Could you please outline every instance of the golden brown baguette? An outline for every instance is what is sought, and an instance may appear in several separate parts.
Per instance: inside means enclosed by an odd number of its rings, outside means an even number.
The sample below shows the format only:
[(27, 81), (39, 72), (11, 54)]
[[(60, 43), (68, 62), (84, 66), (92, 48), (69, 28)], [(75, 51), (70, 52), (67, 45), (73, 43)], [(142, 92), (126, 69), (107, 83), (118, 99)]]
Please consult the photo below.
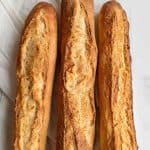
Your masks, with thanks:
[(95, 128), (95, 115), (94, 92), (94, 85), (96, 68), (97, 58), (97, 49), (95, 40), (94, 21), (94, 15), (93, 0), (62, 0), (62, 9), (61, 26), (62, 30), (61, 41), (61, 68), (60, 85), (58, 105), (58, 123), (57, 146), (57, 150), (93, 150), (93, 144)]
[(28, 18), (26, 24), (21, 40), (19, 56), (18, 57), (17, 69), (18, 89), (17, 93), (15, 110), (16, 114), (16, 127), (14, 150), (45, 150), (46, 139), (50, 112), (51, 99), (53, 83), (53, 79), (55, 70), (55, 65), (57, 50), (57, 21), (56, 14), (55, 10), (52, 5), (44, 2), (42, 2), (35, 6)]
[(119, 3), (115, 1), (110, 1), (105, 3), (100, 13), (99, 18), (99, 53), (98, 76), (99, 95), (100, 107), (100, 146), (101, 150), (137, 150), (137, 145), (136, 140), (134, 123), (133, 119), (132, 100), (131, 62), (129, 46), (129, 26), (126, 14), (125, 12)]

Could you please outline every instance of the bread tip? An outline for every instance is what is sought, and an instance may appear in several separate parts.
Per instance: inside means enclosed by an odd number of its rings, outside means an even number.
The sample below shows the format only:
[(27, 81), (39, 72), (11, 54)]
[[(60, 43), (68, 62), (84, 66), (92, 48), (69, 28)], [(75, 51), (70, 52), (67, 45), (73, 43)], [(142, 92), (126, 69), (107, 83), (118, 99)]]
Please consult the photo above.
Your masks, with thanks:
[(111, 0), (106, 2), (105, 2), (103, 6), (103, 7), (107, 7), (105, 8), (110, 7), (111, 9), (117, 7), (118, 7), (122, 8), (120, 3), (116, 0)]

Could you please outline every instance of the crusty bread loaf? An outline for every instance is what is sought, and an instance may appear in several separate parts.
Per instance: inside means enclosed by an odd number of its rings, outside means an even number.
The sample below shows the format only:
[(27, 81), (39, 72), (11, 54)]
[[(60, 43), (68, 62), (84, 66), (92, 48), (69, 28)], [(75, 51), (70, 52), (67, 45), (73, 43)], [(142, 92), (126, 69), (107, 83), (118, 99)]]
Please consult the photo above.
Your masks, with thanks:
[(98, 74), (98, 78), (100, 109), (100, 146), (101, 150), (137, 150), (137, 145), (136, 140), (134, 123), (133, 119), (132, 100), (132, 92), (131, 69), (131, 61), (129, 48), (129, 27), (127, 17), (125, 12), (119, 3), (115, 1), (110, 1), (105, 3), (100, 13), (98, 22), (99, 24), (99, 53)]
[(47, 3), (43, 2), (35, 6), (28, 18), (26, 24), (21, 40), (20, 48), (17, 65), (17, 69), (18, 89), (17, 93), (15, 110), (16, 114), (16, 124), (15, 139), (14, 150), (45, 150), (46, 139), (49, 119), (50, 110), (53, 79), (55, 70), (55, 65), (57, 49), (57, 21), (56, 14), (55, 10), (52, 5)]
[(94, 15), (93, 0), (62, 0), (62, 6), (61, 29), (62, 29), (61, 36), (61, 66), (60, 85), (58, 105), (58, 123), (57, 146), (57, 150), (93, 150), (93, 145), (95, 125), (95, 115), (94, 92), (94, 85), (96, 68), (97, 58), (97, 49), (95, 40), (94, 21)]

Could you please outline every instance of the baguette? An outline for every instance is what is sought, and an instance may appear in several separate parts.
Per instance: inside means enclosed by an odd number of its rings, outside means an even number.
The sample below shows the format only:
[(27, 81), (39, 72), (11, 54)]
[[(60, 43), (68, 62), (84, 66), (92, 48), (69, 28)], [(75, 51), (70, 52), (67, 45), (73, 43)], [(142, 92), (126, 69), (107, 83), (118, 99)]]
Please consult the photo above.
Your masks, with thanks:
[(93, 146), (95, 127), (95, 116), (94, 91), (94, 85), (96, 68), (97, 58), (97, 48), (95, 39), (94, 22), (94, 15), (93, 0), (62, 0), (62, 7), (61, 26), (62, 30), (61, 37), (61, 63), (60, 84), (58, 104), (58, 118), (57, 143), (56, 150), (92, 150)]
[(119, 3), (115, 1), (110, 1), (105, 3), (100, 13), (98, 22), (99, 24), (99, 52), (98, 75), (98, 79), (100, 110), (100, 146), (101, 150), (137, 150), (137, 144), (136, 140), (134, 123), (133, 119), (132, 98), (132, 90), (131, 67), (131, 62), (129, 42), (129, 26), (126, 14), (125, 12)]
[(18, 89), (16, 98), (15, 111), (16, 115), (15, 122), (15, 137), (14, 150), (45, 150), (46, 139), (50, 112), (51, 99), (55, 66), (57, 50), (57, 21), (56, 12), (52, 5), (45, 2), (42, 2), (37, 5), (34, 8), (27, 19), (26, 24), (21, 40), (20, 49), (17, 62), (17, 69)]

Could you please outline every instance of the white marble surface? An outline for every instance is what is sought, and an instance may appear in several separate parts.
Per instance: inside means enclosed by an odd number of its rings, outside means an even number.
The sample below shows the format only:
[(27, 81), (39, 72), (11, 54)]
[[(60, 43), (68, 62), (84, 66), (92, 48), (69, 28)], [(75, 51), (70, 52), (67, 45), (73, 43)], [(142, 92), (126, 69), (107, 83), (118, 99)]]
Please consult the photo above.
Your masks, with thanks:
[[(150, 51), (150, 44), (149, 40), (150, 32), (150, 18), (149, 20), (150, 10), (149, 6), (150, 2), (147, 0), (138, 1), (136, 0), (121, 0), (119, 1), (125, 9), (128, 15), (130, 24), (130, 35), (132, 60), (133, 82), (134, 109), (135, 123), (137, 134), (137, 139), (139, 147), (139, 150), (150, 150), (150, 141), (149, 143), (150, 135), (150, 119), (148, 119), (150, 114)], [(15, 75), (15, 61), (18, 48), (19, 38), (21, 31), (23, 27), (24, 21), (31, 8), (40, 0), (0, 0), (0, 89), (4, 92), (0, 92), (0, 150), (10, 150), (11, 144), (12, 123), (14, 102), (16, 88)], [(57, 108), (53, 107), (53, 114), (52, 118), (49, 135), (51, 140), (51, 144), (55, 143), (55, 138), (52, 136), (55, 135), (55, 130), (50, 130), (55, 129), (56, 119), (55, 113)], [(102, 4), (106, 1), (103, 0), (95, 0), (95, 9), (96, 13), (97, 13)], [(57, 10), (60, 8), (60, 0), (47, 0), (54, 4)], [(56, 101), (54, 97), (53, 102)]]

